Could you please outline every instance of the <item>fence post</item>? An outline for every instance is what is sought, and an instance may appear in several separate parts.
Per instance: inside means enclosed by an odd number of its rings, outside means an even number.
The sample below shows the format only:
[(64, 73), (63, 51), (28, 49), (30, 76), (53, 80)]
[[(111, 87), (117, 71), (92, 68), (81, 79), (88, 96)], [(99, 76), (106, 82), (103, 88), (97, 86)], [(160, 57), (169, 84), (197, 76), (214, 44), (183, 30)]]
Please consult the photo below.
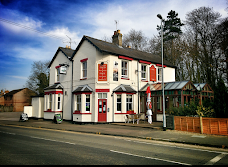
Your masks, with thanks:
[(201, 134), (203, 134), (203, 127), (202, 116), (200, 116), (200, 126)]

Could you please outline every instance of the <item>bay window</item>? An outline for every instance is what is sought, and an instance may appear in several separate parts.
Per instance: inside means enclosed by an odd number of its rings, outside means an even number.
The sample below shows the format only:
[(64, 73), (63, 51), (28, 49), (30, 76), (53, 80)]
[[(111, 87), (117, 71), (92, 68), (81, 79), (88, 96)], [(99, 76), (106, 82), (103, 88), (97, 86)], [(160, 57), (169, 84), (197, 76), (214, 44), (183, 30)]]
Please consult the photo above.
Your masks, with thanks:
[(132, 95), (126, 95), (126, 111), (132, 111), (133, 109), (133, 102)]

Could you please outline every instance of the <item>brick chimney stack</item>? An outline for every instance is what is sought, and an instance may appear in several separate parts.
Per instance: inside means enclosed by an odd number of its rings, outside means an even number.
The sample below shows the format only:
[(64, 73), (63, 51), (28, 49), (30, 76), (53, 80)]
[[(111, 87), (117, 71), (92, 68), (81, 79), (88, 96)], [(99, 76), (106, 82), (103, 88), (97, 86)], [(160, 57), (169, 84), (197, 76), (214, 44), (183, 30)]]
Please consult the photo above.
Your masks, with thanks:
[(116, 44), (122, 47), (122, 33), (121, 35), (120, 30), (116, 30), (118, 31), (114, 31), (114, 35), (112, 37), (112, 43)]

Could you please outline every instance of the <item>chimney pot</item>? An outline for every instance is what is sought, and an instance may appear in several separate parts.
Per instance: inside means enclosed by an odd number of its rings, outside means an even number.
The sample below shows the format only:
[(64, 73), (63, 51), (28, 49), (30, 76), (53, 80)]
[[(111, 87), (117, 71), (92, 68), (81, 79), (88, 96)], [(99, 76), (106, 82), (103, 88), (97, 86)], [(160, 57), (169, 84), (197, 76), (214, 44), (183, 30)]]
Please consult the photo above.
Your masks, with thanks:
[(114, 31), (114, 35), (112, 37), (112, 43), (116, 44), (122, 47), (122, 33), (121, 35), (120, 30), (116, 30), (118, 31)]

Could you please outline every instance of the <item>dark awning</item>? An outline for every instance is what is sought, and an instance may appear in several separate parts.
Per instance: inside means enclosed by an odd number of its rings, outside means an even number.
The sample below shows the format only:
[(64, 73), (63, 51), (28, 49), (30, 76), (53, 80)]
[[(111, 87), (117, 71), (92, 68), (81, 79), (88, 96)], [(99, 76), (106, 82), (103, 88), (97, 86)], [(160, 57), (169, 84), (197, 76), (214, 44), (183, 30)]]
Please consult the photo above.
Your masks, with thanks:
[(130, 85), (126, 85), (122, 84), (118, 86), (112, 91), (115, 92), (120, 92), (133, 93), (137, 93), (137, 91), (133, 89)]

